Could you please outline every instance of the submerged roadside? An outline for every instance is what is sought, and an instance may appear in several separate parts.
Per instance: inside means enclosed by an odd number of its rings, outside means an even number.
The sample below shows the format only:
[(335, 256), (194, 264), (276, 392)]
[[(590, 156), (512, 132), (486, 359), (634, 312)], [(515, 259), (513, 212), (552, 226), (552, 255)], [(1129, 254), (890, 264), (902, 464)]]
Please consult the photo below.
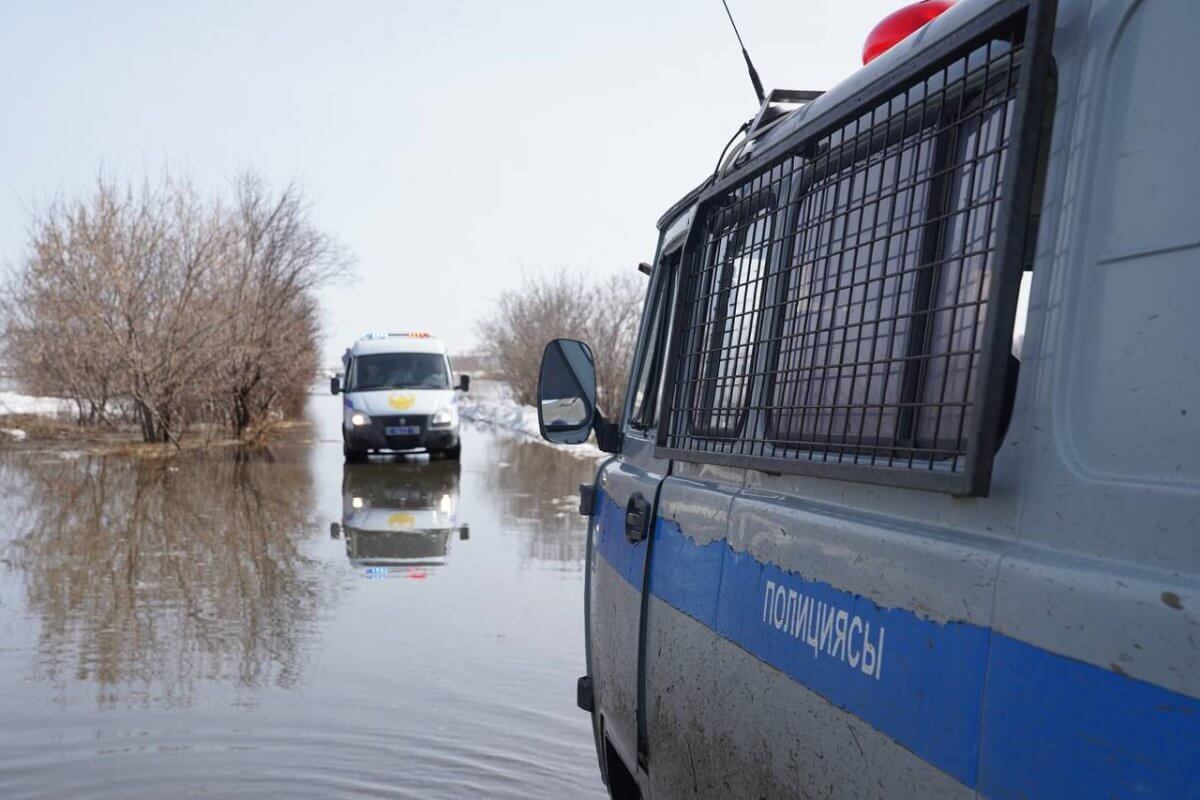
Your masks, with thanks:
[[(213, 448), (271, 444), (281, 440), (294, 441), (313, 435), (309, 419), (276, 419), (247, 429), (241, 437), (233, 437), (225, 426), (197, 425), (171, 443), (144, 443), (137, 425), (131, 424), (80, 424), (74, 420), (75, 409), (71, 402), (63, 398), (33, 396), (12, 391), (0, 391), (0, 451), (50, 451), (70, 455), (120, 455), (143, 458), (163, 458), (179, 452)], [(458, 405), (461, 418), (478, 426), (496, 431), (518, 440), (534, 442), (581, 459), (599, 460), (606, 456), (592, 440), (578, 446), (560, 446), (545, 441), (540, 434), (536, 407), (516, 402), (507, 381), (483, 377), (473, 382), (469, 393), (459, 396)]]
[(143, 458), (164, 458), (180, 452), (226, 447), (266, 445), (283, 439), (302, 439), (311, 427), (307, 419), (275, 419), (246, 429), (240, 437), (232, 436), (227, 427), (215, 425), (194, 426), (173, 441), (165, 443), (146, 443), (138, 426), (132, 423), (82, 424), (73, 420), (74, 408), (71, 402), (62, 398), (33, 396), (11, 391), (0, 391), (0, 451), (54, 452), (67, 457), (86, 455), (110, 455)]
[(540, 434), (537, 410), (534, 406), (521, 404), (512, 399), (513, 394), (506, 382), (489, 378), (476, 378), (472, 384), (471, 392), (459, 398), (459, 413), (462, 419), (502, 431), (518, 439), (536, 442), (582, 459), (601, 459), (607, 456), (596, 445), (593, 438), (581, 445), (566, 446), (553, 444), (544, 440)]

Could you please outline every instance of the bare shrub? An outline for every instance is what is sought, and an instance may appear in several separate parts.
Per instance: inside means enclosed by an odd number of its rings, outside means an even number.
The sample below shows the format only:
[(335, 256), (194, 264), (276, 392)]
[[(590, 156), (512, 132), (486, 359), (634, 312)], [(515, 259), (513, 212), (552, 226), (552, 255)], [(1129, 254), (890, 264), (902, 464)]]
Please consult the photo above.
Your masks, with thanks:
[(496, 365), (499, 375), (509, 383), (517, 403), (532, 404), (536, 401), (536, 387), (542, 352), (547, 342), (556, 338), (574, 338), (587, 342), (594, 352), (597, 377), (597, 405), (607, 415), (614, 418), (621, 411), (646, 285), (640, 275), (624, 274), (598, 279), (563, 270), (550, 276), (526, 277), (517, 288), (502, 293), (496, 301), (493, 313), (478, 324), (477, 331), (483, 352)]
[(622, 273), (594, 283), (591, 301), (593, 312), (589, 318), (585, 334), (581, 339), (590, 345), (594, 353), (597, 381), (597, 405), (613, 419), (621, 413), (636, 342), (642, 307), (647, 286), (647, 278), (640, 274)]
[(276, 196), (256, 175), (247, 172), (236, 180), (235, 204), (226, 224), (230, 232), (230, 248), (222, 295), (225, 304), (227, 344), (222, 364), (227, 418), (238, 436), (253, 423), (267, 417), (274, 408), (295, 413), (319, 366), (316, 290), (349, 270), (349, 258), (335, 241), (312, 224), (310, 210), (297, 186), (289, 186)]
[(227, 424), (238, 436), (252, 423), (297, 408), (316, 371), (319, 328), (314, 290), (349, 266), (343, 251), (311, 222), (310, 210), (294, 186), (275, 196), (258, 178), (249, 173), (236, 180), (234, 205), (201, 198), (191, 183), (166, 176), (158, 184), (126, 185), (101, 177), (90, 195), (69, 201), (58, 200), (32, 216), (30, 255), (9, 277), (3, 293), (5, 355), (25, 390), (72, 399), (81, 423), (127, 421), (136, 424), (146, 442), (175, 442), (188, 426), (199, 422)]
[(497, 368), (488, 355), (481, 352), (469, 352), (452, 355), (450, 359), (455, 372), (460, 374), (464, 373), (469, 374), (474, 378), (489, 378), (497, 374)]

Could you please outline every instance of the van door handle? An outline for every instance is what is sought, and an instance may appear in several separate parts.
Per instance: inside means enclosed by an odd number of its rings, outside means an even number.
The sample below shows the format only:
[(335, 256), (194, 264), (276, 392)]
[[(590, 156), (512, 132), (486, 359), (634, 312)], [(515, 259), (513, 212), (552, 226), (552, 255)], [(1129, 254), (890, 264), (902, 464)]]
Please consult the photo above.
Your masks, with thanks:
[(635, 493), (630, 498), (627, 505), (625, 517), (625, 533), (627, 540), (631, 543), (636, 543), (645, 539), (650, 515), (650, 504), (641, 493)]

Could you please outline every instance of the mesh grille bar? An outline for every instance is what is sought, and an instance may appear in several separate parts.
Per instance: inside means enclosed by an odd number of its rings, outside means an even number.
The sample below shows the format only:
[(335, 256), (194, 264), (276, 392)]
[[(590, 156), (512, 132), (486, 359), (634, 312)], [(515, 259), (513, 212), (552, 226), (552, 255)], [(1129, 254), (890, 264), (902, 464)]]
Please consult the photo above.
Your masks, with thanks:
[(1020, 267), (997, 270), (997, 251), (1019, 259), (1025, 248), (999, 242), (1020, 226), (1006, 225), (1005, 204), (1026, 187), (1010, 188), (1012, 143), (1022, 119), (1021, 75), (1030, 70), (1024, 53), (1028, 9), (1023, 3), (1009, 19), (971, 40), (824, 132), (799, 142), (770, 166), (705, 196), (688, 244), (673, 342), (675, 360), (659, 449), (670, 457), (822, 474), (812, 465), (837, 465), (846, 478), (858, 467), (874, 481), (889, 482), (888, 475), (926, 473), (926, 479), (902, 478), (898, 482), (968, 493), (984, 390), (1004, 374), (996, 369), (988, 335), (1011, 335), (1011, 324), (987, 326), (991, 303), (1020, 278)]

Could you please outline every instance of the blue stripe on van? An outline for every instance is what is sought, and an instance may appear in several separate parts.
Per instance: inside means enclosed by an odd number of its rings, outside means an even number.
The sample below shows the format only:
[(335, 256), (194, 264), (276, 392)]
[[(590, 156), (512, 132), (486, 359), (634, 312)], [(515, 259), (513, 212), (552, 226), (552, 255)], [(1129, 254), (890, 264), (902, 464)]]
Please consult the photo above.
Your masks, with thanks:
[(984, 795), (997, 798), (1078, 797), (1200, 798), (1200, 703), (1194, 698), (1052, 653), (998, 633), (993, 633), (986, 695), (979, 787)]
[[(842, 708), (855, 714), (967, 785), (973, 785), (978, 758), (976, 742), (988, 635), (987, 629), (961, 623), (938, 625), (901, 609), (882, 609), (866, 598), (841, 591), (825, 583), (805, 580), (772, 564), (762, 564), (746, 553), (736, 553), (722, 541), (726, 570), (716, 631)], [(764, 607), (764, 589), (768, 580), (810, 598), (809, 635), (818, 641), (816, 647), (763, 619), (772, 612)], [(812, 621), (821, 607), (838, 610), (864, 622), (861, 638), (851, 637), (850, 646), (841, 648), (843, 658), (835, 658), (820, 648), (819, 617)], [(864, 643), (874, 645), (879, 677), (864, 673)], [(676, 525), (663, 525), (663, 538), (686, 538)], [(849, 666), (850, 656), (858, 656), (859, 668)], [(826, 648), (832, 648), (833, 636), (828, 636)]]
[[(658, 518), (655, 525), (655, 554), (650, 577), (651, 593), (840, 707), (854, 714), (938, 768), (988, 797), (1073, 796), (1200, 797), (1200, 701), (1118, 673), (1057, 655), (975, 624), (927, 621), (904, 609), (883, 609), (869, 600), (802, 577), (733, 550), (723, 539), (699, 546), (672, 521)], [(871, 628), (838, 657), (811, 645), (806, 632), (776, 627), (776, 610), (765, 606), (767, 581), (808, 599), (812, 610), (838, 609)], [(597, 549), (634, 588), (640, 588), (646, 547), (625, 542), (623, 510), (601, 491)], [(862, 672), (862, 640), (868, 637), (881, 652), (879, 678)]]
[(605, 492), (597, 486), (596, 506), (598, 510), (598, 521), (595, 539), (597, 548), (605, 560), (628, 582), (640, 592), (642, 584), (647, 544), (645, 540), (633, 545), (624, 538), (624, 510)]

